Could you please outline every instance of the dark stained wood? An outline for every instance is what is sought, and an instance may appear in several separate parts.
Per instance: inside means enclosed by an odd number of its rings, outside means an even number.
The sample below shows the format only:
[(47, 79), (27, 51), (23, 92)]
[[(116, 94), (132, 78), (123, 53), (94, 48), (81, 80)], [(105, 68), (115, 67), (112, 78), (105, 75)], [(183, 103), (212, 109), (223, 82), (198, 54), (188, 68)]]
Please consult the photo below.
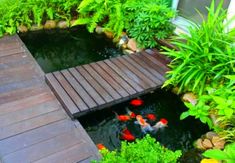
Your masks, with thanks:
[(90, 84), (86, 81), (84, 77), (80, 74), (79, 73), (75, 68), (70, 68), (69, 71), (83, 87), (85, 90), (86, 88), (87, 94), (88, 92), (90, 96), (95, 100), (98, 105), (102, 105), (106, 103), (105, 102), (103, 99)]
[(106, 102), (110, 102), (114, 100), (113, 99), (109, 93), (94, 80), (92, 76), (88, 73), (87, 72), (83, 67), (76, 67), (77, 71), (90, 83), (97, 92), (98, 93), (103, 97)]
[(103, 61), (100, 61), (96, 63), (99, 65), (102, 69), (103, 67), (104, 72), (105, 70), (106, 72), (107, 73), (118, 83), (126, 90), (129, 94), (130, 95), (137, 93), (125, 80), (121, 78), (121, 76), (114, 71)]
[[(70, 119), (57, 99), (45, 82), (45, 75), (23, 43), (17, 35), (0, 38), (0, 162), (9, 163), (15, 162), (20, 163), (31, 162), (40, 160), (45, 162), (51, 162), (54, 160), (59, 160), (63, 162), (80, 162), (91, 158), (96, 159), (100, 158), (98, 151), (94, 144), (85, 131), (82, 126), (78, 127), (78, 122)], [(55, 81), (56, 85), (63, 89), (57, 79), (52, 75), (48, 74), (47, 80)], [(78, 110), (77, 105), (74, 104), (76, 110)], [(65, 90), (64, 93), (70, 98)], [(63, 100), (67, 97), (63, 96)]]

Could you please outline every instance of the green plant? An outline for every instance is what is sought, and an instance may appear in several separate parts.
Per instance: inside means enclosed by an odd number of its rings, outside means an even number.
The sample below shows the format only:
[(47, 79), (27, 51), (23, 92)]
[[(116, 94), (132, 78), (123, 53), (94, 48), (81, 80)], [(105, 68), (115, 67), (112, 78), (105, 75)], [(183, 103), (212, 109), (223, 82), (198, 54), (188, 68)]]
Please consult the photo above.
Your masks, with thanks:
[(223, 82), (224, 75), (228, 75), (234, 73), (235, 59), (234, 52), (235, 54), (235, 46), (233, 46), (235, 36), (234, 29), (227, 33), (228, 24), (229, 25), (233, 19), (227, 21), (227, 23), (223, 23), (227, 15), (225, 10), (223, 10), (222, 6), (223, 2), (222, 0), (215, 10), (215, 3), (213, 0), (209, 9), (208, 7), (208, 17), (203, 21), (201, 25), (198, 25), (192, 22), (192, 26), (189, 30), (189, 35), (185, 34), (175, 37), (173, 43), (178, 47), (178, 51), (167, 48), (163, 48), (167, 51), (163, 54), (165, 54), (173, 59), (169, 66), (172, 70), (167, 73), (168, 80), (164, 83), (164, 86), (174, 85), (175, 86), (179, 86), (179, 93), (186, 91), (192, 91), (197, 94), (200, 95), (204, 94), (206, 85), (213, 83), (218, 83)]
[(125, 7), (125, 14), (127, 17), (126, 25), (125, 26), (128, 33), (131, 37), (135, 38), (137, 42), (140, 47), (154, 47), (158, 44), (157, 43), (155, 39), (163, 39), (168, 37), (173, 34), (174, 27), (170, 21), (170, 19), (174, 17), (175, 13), (173, 11), (168, 5), (166, 1), (162, 0), (154, 0), (150, 1), (146, 0), (138, 0), (136, 1), (126, 1), (128, 2), (124, 5)]
[(234, 163), (235, 161), (235, 143), (230, 143), (232, 144), (227, 145), (223, 151), (217, 149), (207, 150), (207, 151), (203, 153), (203, 156), (219, 160), (224, 161), (227, 163)]
[(149, 135), (145, 135), (147, 136), (140, 140), (135, 140), (137, 141), (132, 143), (122, 142), (120, 152), (116, 151), (111, 151), (103, 150), (101, 151), (103, 156), (103, 157), (100, 161), (96, 161), (96, 162), (105, 163), (142, 163), (164, 163), (176, 163), (178, 158), (181, 156), (181, 151), (178, 150), (174, 152), (162, 146), (153, 138), (152, 139)]

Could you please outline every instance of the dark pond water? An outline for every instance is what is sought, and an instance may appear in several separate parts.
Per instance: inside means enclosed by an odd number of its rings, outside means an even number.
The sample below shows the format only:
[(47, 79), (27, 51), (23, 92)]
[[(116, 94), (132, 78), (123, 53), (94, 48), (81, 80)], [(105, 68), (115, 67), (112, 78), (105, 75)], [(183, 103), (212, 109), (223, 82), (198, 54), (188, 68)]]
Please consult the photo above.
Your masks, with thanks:
[(151, 135), (158, 141), (163, 145), (168, 148), (173, 150), (180, 149), (184, 152), (181, 162), (193, 162), (191, 163), (199, 162), (200, 156), (197, 152), (193, 150), (193, 141), (198, 138), (209, 129), (199, 121), (192, 118), (188, 118), (182, 121), (178, 119), (180, 115), (186, 109), (184, 105), (178, 97), (172, 93), (161, 90), (159, 90), (154, 93), (146, 95), (141, 97), (142, 100), (144, 100), (144, 105), (136, 109), (131, 107), (128, 102), (117, 105), (108, 109), (102, 110), (83, 117), (79, 118), (79, 120), (82, 124), (92, 139), (96, 144), (101, 143), (105, 145), (108, 149), (112, 150), (120, 148), (120, 141), (119, 136), (122, 130), (126, 127), (138, 138), (142, 138), (144, 135), (141, 131), (139, 125), (134, 124), (135, 119), (127, 122), (121, 122), (117, 120), (113, 112), (114, 111), (120, 114), (126, 114), (125, 107), (127, 107), (136, 114), (145, 115), (149, 113), (154, 113), (157, 117), (157, 121), (150, 123), (153, 125), (162, 118), (166, 118), (168, 121), (168, 127), (158, 131), (157, 133)]
[(83, 27), (67, 29), (62, 30), (58, 29), (45, 31), (44, 30), (35, 32), (29, 32), (25, 34), (20, 35), (21, 38), (35, 58), (41, 67), (46, 73), (67, 68), (90, 63), (96, 61), (102, 60), (107, 58), (121, 55), (121, 53), (114, 45), (111, 40), (106, 39), (105, 37), (101, 35), (91, 34)]

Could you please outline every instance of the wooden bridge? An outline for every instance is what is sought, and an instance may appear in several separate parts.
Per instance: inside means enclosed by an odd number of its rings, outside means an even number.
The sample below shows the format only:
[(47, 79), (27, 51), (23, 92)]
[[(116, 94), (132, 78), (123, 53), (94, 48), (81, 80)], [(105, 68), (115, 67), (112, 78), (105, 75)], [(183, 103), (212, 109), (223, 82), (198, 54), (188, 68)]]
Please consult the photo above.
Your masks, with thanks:
[[(51, 73), (45, 75), (18, 36), (6, 36), (0, 39), (0, 162), (13, 163), (39, 162), (60, 163), (80, 162), (84, 163), (94, 159), (99, 159), (100, 156), (96, 147), (86, 132), (78, 121), (73, 119), (76, 116), (82, 115), (91, 111), (113, 105), (148, 92), (160, 87), (165, 80), (163, 76), (168, 69), (166, 66), (167, 60), (156, 51), (150, 50), (132, 55), (119, 57), (64, 70)], [(51, 89), (47, 86), (46, 81), (50, 85)], [(72, 120), (68, 115), (72, 116)]]

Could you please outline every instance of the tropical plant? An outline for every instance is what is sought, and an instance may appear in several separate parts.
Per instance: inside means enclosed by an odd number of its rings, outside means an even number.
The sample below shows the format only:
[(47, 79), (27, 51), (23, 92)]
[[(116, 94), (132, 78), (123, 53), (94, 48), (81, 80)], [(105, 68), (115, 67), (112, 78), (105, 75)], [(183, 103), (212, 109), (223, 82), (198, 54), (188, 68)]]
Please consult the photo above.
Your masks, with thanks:
[(215, 10), (215, 3), (213, 0), (209, 9), (208, 7), (208, 17), (204, 19), (201, 25), (198, 25), (192, 22), (192, 25), (189, 29), (189, 35), (185, 34), (182, 34), (174, 38), (172, 43), (178, 47), (178, 51), (170, 49), (165, 47), (166, 52), (163, 54), (165, 54), (173, 59), (169, 66), (171, 69), (167, 75), (168, 80), (164, 84), (165, 87), (171, 85), (175, 86), (179, 86), (179, 93), (186, 91), (192, 91), (197, 94), (201, 96), (205, 92), (205, 88), (207, 84), (214, 83), (223, 83), (224, 75), (228, 75), (234, 73), (235, 59), (235, 46), (233, 45), (234, 41), (235, 35), (234, 29), (228, 32), (227, 28), (233, 19), (229, 20), (225, 23), (224, 22), (227, 16), (226, 12), (222, 7), (223, 2), (222, 0)]
[(125, 163), (129, 162), (138, 163), (164, 163), (176, 163), (178, 159), (181, 155), (181, 151), (178, 150), (174, 152), (160, 145), (159, 141), (158, 143), (154, 138), (152, 138), (148, 135), (146, 135), (143, 139), (139, 140), (139, 139), (132, 143), (122, 142), (120, 152), (116, 151), (114, 151), (102, 150), (101, 152), (103, 156), (101, 160), (100, 161), (96, 161), (94, 162), (107, 163)]
[(131, 37), (135, 39), (140, 47), (154, 47), (158, 44), (157, 43), (155, 39), (163, 39), (168, 37), (173, 34), (174, 27), (170, 20), (174, 17), (175, 13), (170, 7), (168, 7), (169, 4), (164, 0), (151, 0), (153, 1), (145, 0), (137, 0), (135, 1), (129, 1), (124, 5), (125, 9), (125, 14), (127, 18), (126, 24), (125, 26), (128, 33)]
[(232, 144), (227, 145), (223, 151), (217, 149), (207, 150), (207, 151), (203, 153), (203, 156), (219, 160), (224, 161), (227, 163), (234, 163), (235, 161), (235, 143), (230, 143)]

